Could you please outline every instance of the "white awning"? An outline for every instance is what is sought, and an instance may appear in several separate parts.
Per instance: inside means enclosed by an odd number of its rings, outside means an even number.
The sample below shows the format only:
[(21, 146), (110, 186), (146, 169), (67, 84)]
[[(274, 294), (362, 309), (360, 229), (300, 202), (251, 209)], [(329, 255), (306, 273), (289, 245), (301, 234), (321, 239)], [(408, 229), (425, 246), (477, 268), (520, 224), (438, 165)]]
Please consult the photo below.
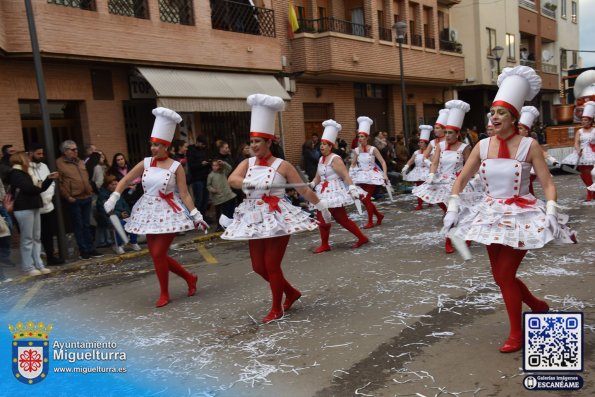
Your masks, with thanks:
[(180, 112), (215, 112), (238, 111), (251, 111), (245, 99), (252, 94), (259, 93), (277, 96), (290, 101), (290, 97), (283, 87), (273, 75), (266, 75), (200, 71), (145, 67), (137, 67), (138, 70), (154, 89), (157, 95), (157, 104)]

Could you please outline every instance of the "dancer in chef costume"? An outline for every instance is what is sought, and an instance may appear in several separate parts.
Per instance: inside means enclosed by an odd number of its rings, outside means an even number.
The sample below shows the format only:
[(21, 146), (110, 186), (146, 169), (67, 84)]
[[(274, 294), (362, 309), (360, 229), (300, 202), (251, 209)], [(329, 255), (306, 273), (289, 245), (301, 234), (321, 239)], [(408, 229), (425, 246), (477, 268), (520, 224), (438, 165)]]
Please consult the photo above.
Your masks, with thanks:
[[(546, 312), (550, 309), (547, 303), (535, 297), (523, 282), (516, 277), (517, 270), (528, 249), (540, 248), (554, 240), (565, 243), (576, 242), (573, 232), (565, 225), (566, 217), (559, 214), (556, 202), (556, 189), (537, 141), (527, 137), (522, 137), (516, 133), (516, 124), (524, 101), (533, 99), (541, 87), (541, 78), (530, 67), (518, 66), (514, 68), (505, 68), (498, 79), (499, 90), (492, 104), (491, 112), (496, 136), (481, 141), (473, 150), (461, 173), (454, 184), (448, 204), (448, 211), (444, 218), (443, 233), (456, 226), (452, 232), (458, 238), (475, 241), (486, 245), (494, 279), (501, 291), (508, 314), (510, 325), (509, 336), (500, 349), (504, 354), (522, 349), (522, 302), (526, 303), (533, 312)], [(548, 203), (537, 200), (529, 191), (529, 174), (532, 165), (544, 191)], [(463, 188), (478, 169), (486, 187), (483, 193), (463, 193)]]
[[(372, 197), (376, 190), (377, 186), (385, 185), (390, 189), (387, 173), (387, 165), (377, 148), (368, 144), (368, 140), (371, 126), (374, 122), (368, 117), (362, 116), (357, 118), (358, 126), (358, 146), (352, 152), (352, 157), (351, 166), (349, 170), (349, 175), (355, 184), (360, 187), (368, 193), (363, 200), (365, 206), (368, 214), (368, 221), (364, 228), (365, 229), (374, 227), (373, 216), (376, 215), (377, 219), (376, 225), (380, 225), (384, 216), (376, 207), (372, 202)], [(376, 160), (381, 164), (382, 170), (376, 165)]]
[[(466, 102), (458, 100), (451, 100), (446, 103), (446, 108), (449, 110), (447, 124), (445, 130), (445, 140), (436, 145), (436, 150), (433, 156), (432, 165), (426, 181), (413, 189), (412, 193), (426, 202), (436, 204), (446, 213), (446, 205), (451, 189), (467, 158), (471, 150), (468, 145), (460, 141), (460, 130), (464, 119), (465, 113), (469, 112), (470, 106)], [(454, 252), (451, 240), (447, 237), (445, 241), (445, 251), (450, 254)], [(472, 187), (468, 187), (466, 191), (472, 191)]]
[[(593, 178), (591, 173), (595, 164), (595, 129), (593, 126), (593, 119), (595, 112), (595, 102), (589, 101), (584, 104), (583, 113), (581, 119), (581, 127), (575, 135), (575, 141), (574, 143), (575, 151), (571, 154), (562, 160), (563, 164), (577, 165), (582, 179), (586, 187), (593, 185)], [(585, 202), (589, 202), (593, 200), (593, 192), (587, 188), (587, 194)]]
[(290, 163), (272, 155), (271, 146), (274, 140), (276, 114), (285, 107), (282, 98), (261, 94), (253, 94), (246, 99), (252, 110), (251, 117), (250, 148), (254, 156), (242, 161), (228, 178), (231, 187), (244, 190), (246, 198), (235, 210), (233, 220), (223, 219), (220, 223), (227, 227), (221, 238), (229, 240), (248, 240), (253, 271), (269, 283), (272, 295), (272, 305), (268, 314), (262, 320), (263, 324), (281, 318), (285, 311), (289, 310), (295, 301), (301, 297), (301, 293), (285, 279), (281, 266), (287, 245), (292, 234), (316, 229), (317, 224), (305, 211), (283, 199), (287, 184), (298, 185), (295, 189), (319, 210), (327, 224), (331, 218), (326, 200), (320, 200), (317, 195), (304, 184), (297, 171)]
[[(338, 134), (342, 126), (332, 119), (323, 122), (324, 131), (321, 139), (320, 150), (322, 155), (319, 161), (316, 175), (311, 184), (319, 198), (326, 200), (332, 217), (342, 226), (359, 238), (350, 248), (357, 248), (369, 241), (356, 224), (348, 217), (345, 207), (352, 204), (368, 193), (354, 185), (340, 156), (332, 152)], [(324, 221), (322, 214), (318, 211), (317, 216), (321, 238), (321, 245), (312, 252), (319, 253), (332, 250), (329, 243), (331, 224)]]
[[(404, 181), (414, 182), (416, 186), (423, 184), (429, 173), (430, 167), (424, 160), (424, 153), (428, 145), (433, 127), (429, 125), (420, 125), (419, 128), (420, 132), (419, 149), (414, 152), (412, 156), (403, 168), (401, 172)], [(423, 200), (418, 197), (417, 200), (417, 205), (414, 210), (421, 210), (423, 207)]]
[(149, 251), (154, 263), (156, 273), (160, 286), (160, 295), (155, 307), (162, 307), (169, 303), (168, 277), (170, 271), (184, 279), (188, 286), (188, 296), (193, 296), (196, 292), (197, 276), (188, 272), (174, 259), (167, 255), (170, 246), (177, 233), (187, 231), (197, 227), (205, 230), (208, 226), (203, 220), (201, 213), (196, 209), (187, 188), (185, 172), (180, 163), (169, 158), (168, 153), (178, 123), (182, 121), (181, 116), (168, 108), (158, 107), (151, 112), (156, 117), (150, 139), (152, 157), (148, 157), (140, 162), (119, 181), (116, 188), (104, 205), (106, 213), (112, 213), (121, 193), (137, 178), (142, 176), (143, 196), (136, 202), (125, 226), (127, 232), (137, 234), (145, 234)]

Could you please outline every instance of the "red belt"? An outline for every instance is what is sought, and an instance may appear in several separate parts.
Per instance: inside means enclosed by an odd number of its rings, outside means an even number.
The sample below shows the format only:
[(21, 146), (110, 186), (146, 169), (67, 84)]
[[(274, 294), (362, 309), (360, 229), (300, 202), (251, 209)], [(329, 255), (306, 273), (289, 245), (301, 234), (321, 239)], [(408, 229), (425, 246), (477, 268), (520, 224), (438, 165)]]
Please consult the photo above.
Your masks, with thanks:
[(182, 210), (182, 208), (178, 206), (174, 200), (174, 193), (172, 192), (165, 194), (164, 193), (160, 191), (159, 196), (166, 201), (169, 206), (173, 209), (174, 213), (176, 213)]
[(504, 201), (505, 204), (509, 205), (514, 204), (522, 208), (531, 208), (536, 202), (536, 200), (529, 200), (522, 197), (520, 197), (516, 196), (516, 197), (509, 198), (505, 200)]
[(280, 200), (279, 197), (275, 196), (263, 195), (262, 200), (269, 205), (269, 212), (272, 212), (277, 211), (281, 213), (281, 209), (279, 208), (278, 204)]

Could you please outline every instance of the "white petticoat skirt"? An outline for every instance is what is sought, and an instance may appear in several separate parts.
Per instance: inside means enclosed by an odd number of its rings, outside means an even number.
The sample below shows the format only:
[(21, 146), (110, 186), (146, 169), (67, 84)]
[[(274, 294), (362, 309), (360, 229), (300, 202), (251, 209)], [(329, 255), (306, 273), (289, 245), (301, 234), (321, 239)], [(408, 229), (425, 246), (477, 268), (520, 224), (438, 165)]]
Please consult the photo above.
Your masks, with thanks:
[(165, 200), (159, 197), (144, 194), (137, 202), (134, 206), (124, 228), (127, 232), (137, 234), (163, 234), (181, 232), (195, 229), (194, 223), (188, 215), (188, 211), (178, 197), (173, 198), (175, 202), (182, 210), (176, 213)]
[[(337, 208), (354, 204), (354, 201), (349, 192), (342, 179), (335, 179), (331, 180), (327, 180), (328, 183), (325, 187), (325, 182), (319, 183), (315, 188), (316, 193), (319, 198), (326, 200), (329, 208)], [(360, 197), (364, 197), (368, 194), (364, 190), (356, 186)]]
[(354, 184), (384, 185), (385, 184), (383, 171), (377, 168), (366, 170), (362, 169), (356, 166), (349, 169), (349, 174)]
[(595, 165), (595, 153), (591, 150), (590, 146), (583, 147), (583, 153), (579, 160), (578, 154), (575, 150), (569, 155), (564, 158), (561, 162), (563, 164), (576, 165), (578, 160), (578, 165)]
[(281, 198), (277, 204), (279, 210), (271, 210), (269, 204), (261, 199), (245, 199), (235, 210), (232, 223), (226, 229), (220, 238), (228, 240), (244, 240), (268, 238), (294, 234), (299, 232), (315, 230), (318, 226), (316, 222), (309, 214), (298, 207)]
[(425, 181), (429, 173), (429, 168), (427, 167), (420, 167), (416, 166), (408, 173), (407, 173), (403, 179), (406, 181), (412, 182)]
[(554, 236), (546, 226), (545, 202), (536, 199), (533, 195), (529, 194), (521, 198), (530, 201), (536, 200), (535, 204), (526, 204), (524, 208), (514, 203), (506, 204), (506, 199), (498, 199), (492, 198), (482, 193), (461, 193), (459, 221), (454, 235), (462, 239), (474, 241), (485, 245), (500, 244), (523, 250), (541, 248), (551, 241), (562, 244), (576, 243), (575, 233), (567, 226), (568, 216), (563, 214), (558, 214), (558, 220), (561, 230), (560, 235)]
[[(412, 193), (423, 200), (424, 202), (434, 204), (442, 203), (447, 204), (456, 178), (454, 175), (449, 177), (443, 177), (432, 183), (424, 183), (413, 188)], [(484, 190), (484, 186), (483, 183), (479, 177), (473, 177), (468, 183), (463, 190), (463, 193), (474, 192), (480, 192)]]

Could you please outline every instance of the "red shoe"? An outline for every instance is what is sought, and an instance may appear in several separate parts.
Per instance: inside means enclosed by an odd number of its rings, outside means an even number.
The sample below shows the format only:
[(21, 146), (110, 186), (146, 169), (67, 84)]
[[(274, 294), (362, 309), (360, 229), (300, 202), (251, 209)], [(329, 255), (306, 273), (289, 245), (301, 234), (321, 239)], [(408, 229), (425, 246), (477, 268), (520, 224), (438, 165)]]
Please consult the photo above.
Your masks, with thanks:
[(276, 311), (272, 310), (262, 319), (262, 323), (268, 323), (272, 321), (277, 320), (282, 318), (284, 313), (283, 313), (282, 309), (281, 311)]
[(452, 243), (450, 239), (448, 238), (446, 238), (445, 245), (445, 250), (447, 254), (450, 254), (454, 252), (455, 251), (452, 245)]
[(466, 240), (465, 242), (467, 246), (467, 247), (471, 247), (471, 242), (472, 244), (471, 240)]
[(286, 297), (285, 301), (283, 305), (283, 309), (284, 311), (288, 311), (297, 300), (301, 298), (301, 293), (297, 290), (295, 290), (295, 293), (291, 295), (286, 295)]
[(194, 274), (191, 274), (191, 277), (189, 281), (188, 282), (188, 295), (189, 297), (195, 295), (197, 288), (196, 286), (198, 277)]
[(534, 307), (531, 308), (533, 313), (547, 313), (549, 310), (550, 309), (548, 304), (544, 301), (540, 301), (540, 303)]
[(500, 348), (499, 351), (502, 353), (510, 353), (518, 351), (522, 349), (522, 340), (514, 337), (509, 337), (505, 342)]
[(385, 216), (379, 213), (377, 216), (377, 221), (376, 225), (381, 225), (382, 221), (384, 217)]
[(371, 221), (367, 223), (363, 228), (365, 229), (369, 229), (374, 227), (375, 226), (373, 222), (371, 222)]
[(350, 247), (353, 249), (357, 248), (369, 242), (369, 239), (367, 238), (359, 240)]
[(315, 253), (315, 254), (324, 252), (332, 250), (330, 249), (332, 248), (328, 245), (324, 245), (324, 244), (312, 251)]
[(168, 304), (169, 302), (169, 296), (165, 295), (166, 296), (161, 295), (157, 301), (156, 300), (155, 307), (158, 307), (156, 308), (162, 307)]
[(424, 209), (422, 208), (424, 207), (420, 204), (419, 204), (413, 209), (416, 211)]
[(591, 202), (593, 198), (593, 192), (592, 192), (589, 190), (587, 190), (587, 196), (585, 200), (585, 202)]

